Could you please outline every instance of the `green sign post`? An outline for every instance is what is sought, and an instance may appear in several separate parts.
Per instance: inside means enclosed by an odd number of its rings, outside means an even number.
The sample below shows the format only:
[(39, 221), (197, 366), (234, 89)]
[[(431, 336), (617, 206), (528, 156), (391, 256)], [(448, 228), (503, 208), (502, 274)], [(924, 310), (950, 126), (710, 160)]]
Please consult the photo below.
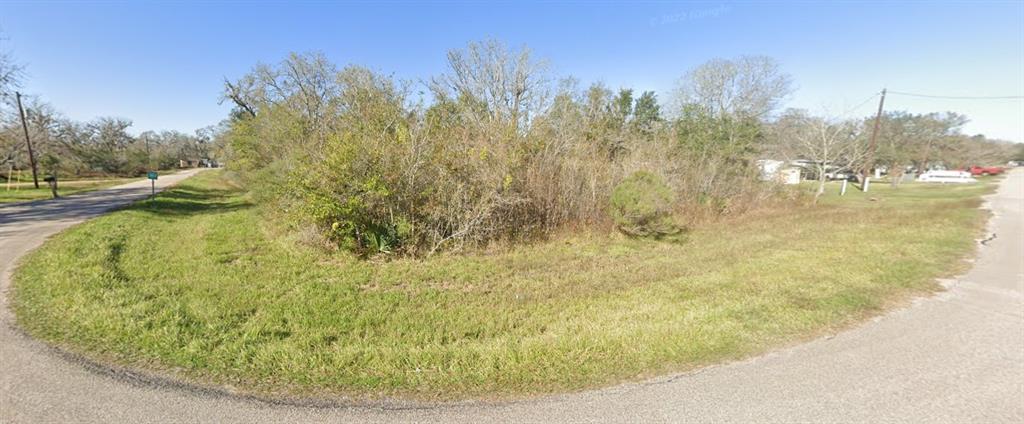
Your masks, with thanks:
[(155, 181), (158, 177), (158, 173), (155, 171), (150, 171), (147, 173), (147, 177), (151, 182), (151, 197), (156, 195), (155, 194)]

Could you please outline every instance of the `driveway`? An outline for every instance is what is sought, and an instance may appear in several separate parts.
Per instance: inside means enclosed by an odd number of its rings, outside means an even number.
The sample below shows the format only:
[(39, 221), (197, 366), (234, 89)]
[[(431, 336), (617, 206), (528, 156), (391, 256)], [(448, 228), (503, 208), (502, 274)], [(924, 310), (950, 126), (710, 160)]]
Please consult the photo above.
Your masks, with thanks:
[[(989, 200), (994, 215), (988, 230), (996, 236), (979, 247), (979, 255), (968, 273), (946, 284), (949, 289), (845, 332), (747, 360), (633, 384), (518, 402), (492, 404), (475, 402), (435, 406), (315, 407), (273, 404), (193, 389), (168, 382), (146, 380), (81, 363), (17, 332), (6, 298), (12, 266), (19, 257), (65, 227), (146, 195), (147, 181), (71, 197), (60, 201), (0, 207), (0, 346), (0, 422), (180, 422), (399, 421), (489, 422), (493, 421), (720, 422), (1024, 422), (1024, 170), (1014, 170)], [(188, 174), (160, 178), (161, 186), (175, 182)]]

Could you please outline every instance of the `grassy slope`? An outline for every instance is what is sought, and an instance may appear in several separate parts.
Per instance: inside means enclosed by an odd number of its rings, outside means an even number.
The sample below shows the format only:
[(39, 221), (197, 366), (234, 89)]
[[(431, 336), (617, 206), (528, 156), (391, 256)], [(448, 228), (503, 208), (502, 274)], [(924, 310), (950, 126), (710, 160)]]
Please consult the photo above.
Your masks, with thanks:
[(581, 236), (490, 254), (372, 262), (325, 256), (264, 235), (257, 212), (237, 189), (212, 172), (194, 178), (150, 201), (70, 229), (29, 256), (16, 274), (14, 305), (20, 324), (34, 335), (88, 355), (131, 365), (174, 370), (203, 382), (230, 384), (265, 394), (346, 394), (362, 396), (399, 395), (442, 398), (511, 396), (581, 388), (745, 356), (855, 322), (908, 295), (935, 289), (934, 277), (952, 273), (963, 265), (956, 260), (971, 252), (984, 214), (976, 209), (987, 187), (907, 186), (897, 192), (879, 184), (869, 196), (853, 191), (843, 199), (829, 194), (818, 208), (760, 214), (695, 230), (683, 244), (631, 240), (618, 237)]
[[(5, 184), (0, 183), (0, 203), (20, 202), (43, 199), (48, 199), (52, 197), (51, 191), (45, 182), (40, 181), (40, 188), (36, 189), (32, 186), (23, 186), (7, 190)], [(129, 178), (123, 178), (121, 179), (87, 180), (73, 181), (59, 181), (58, 188), (58, 194), (62, 196), (83, 192), (107, 188), (136, 180)]]

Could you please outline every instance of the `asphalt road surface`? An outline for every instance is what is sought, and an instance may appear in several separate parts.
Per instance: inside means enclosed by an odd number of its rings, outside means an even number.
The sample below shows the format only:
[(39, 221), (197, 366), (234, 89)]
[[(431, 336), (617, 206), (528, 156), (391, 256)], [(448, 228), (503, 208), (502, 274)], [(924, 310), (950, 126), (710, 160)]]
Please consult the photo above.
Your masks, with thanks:
[[(1024, 422), (1024, 170), (1012, 171), (997, 193), (989, 198), (994, 215), (988, 230), (996, 236), (982, 244), (972, 270), (947, 284), (949, 289), (845, 332), (743, 361), (606, 389), (498, 404), (474, 402), (432, 406), (394, 404), (344, 407), (314, 407), (269, 403), (120, 374), (64, 356), (17, 331), (6, 298), (12, 266), (21, 255), (42, 243), (48, 236), (68, 226), (145, 195), (149, 183), (134, 183), (59, 201), (0, 207), (0, 382), (0, 422), (307, 422), (394, 421), (525, 422), (546, 421), (653, 422)], [(160, 186), (175, 182), (184, 176), (160, 178)]]

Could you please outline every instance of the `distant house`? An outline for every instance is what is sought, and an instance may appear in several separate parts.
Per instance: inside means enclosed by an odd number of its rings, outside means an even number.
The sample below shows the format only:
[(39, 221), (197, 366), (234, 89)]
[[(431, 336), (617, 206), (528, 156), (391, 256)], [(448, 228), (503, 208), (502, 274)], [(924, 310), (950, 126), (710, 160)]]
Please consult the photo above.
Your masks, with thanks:
[(212, 159), (206, 158), (199, 159), (183, 159), (179, 160), (179, 168), (194, 168), (198, 167), (211, 168), (215, 168), (221, 166), (218, 162)]
[(763, 181), (770, 181), (777, 182), (782, 184), (791, 185), (799, 184), (801, 179), (801, 171), (799, 166), (779, 160), (766, 159), (756, 161), (760, 171), (760, 179)]
[(778, 173), (786, 163), (784, 161), (778, 160), (765, 159), (763, 160), (758, 160), (756, 163), (760, 171), (760, 179), (763, 181), (769, 181), (774, 180)]
[(800, 183), (801, 179), (801, 173), (800, 169), (793, 167), (789, 167), (780, 170), (777, 177), (776, 181), (780, 182), (787, 185), (795, 185)]

